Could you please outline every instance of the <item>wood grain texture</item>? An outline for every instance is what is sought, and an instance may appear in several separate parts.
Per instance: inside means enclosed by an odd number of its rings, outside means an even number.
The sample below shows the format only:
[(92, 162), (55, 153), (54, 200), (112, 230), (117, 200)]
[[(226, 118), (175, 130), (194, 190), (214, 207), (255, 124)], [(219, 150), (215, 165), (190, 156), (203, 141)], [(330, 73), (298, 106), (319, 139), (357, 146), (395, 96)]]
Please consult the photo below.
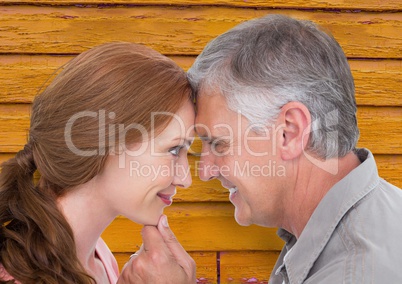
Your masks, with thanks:
[(23, 148), (27, 141), (29, 125), (30, 123), (30, 105), (27, 104), (11, 105), (0, 104), (0, 152), (10, 153), (17, 152)]
[(376, 160), (379, 173), (379, 175), (387, 181), (402, 189), (402, 156), (400, 155), (375, 155)]
[[(374, 154), (401, 154), (402, 150), (402, 107), (386, 107), (382, 108), (378, 107), (359, 107), (357, 113), (358, 123), (361, 133), (358, 143), (358, 147), (365, 147), (371, 149)], [(390, 145), (385, 146), (386, 142)]]
[[(374, 152), (380, 175), (402, 189), (402, 2), (398, 0), (310, 0), (249, 0), (104, 0), (0, 0), (0, 163), (12, 157), (26, 142), (29, 119), (30, 104), (39, 90), (60, 66), (79, 53), (101, 43), (113, 41), (129, 41), (145, 44), (169, 56), (183, 68), (187, 70), (209, 40), (244, 21), (271, 13), (279, 13), (316, 22), (332, 33), (346, 52), (355, 80), (359, 125), (361, 129), (361, 137), (358, 146), (367, 147)], [(199, 158), (189, 153), (189, 161), (194, 183), (187, 189), (179, 189), (173, 204), (165, 210), (171, 227), (179, 240), (197, 263), (197, 277), (200, 283), (218, 283), (218, 274), (221, 283), (266, 283), (284, 242), (276, 236), (276, 229), (255, 226), (241, 227), (233, 219), (234, 207), (228, 201), (228, 192), (216, 179), (205, 183), (199, 179), (196, 169)], [(140, 226), (123, 217), (118, 217), (102, 235), (112, 250), (121, 268), (142, 243)], [(199, 152), (201, 147), (198, 141), (191, 150)]]
[(239, 252), (221, 252), (220, 255), (221, 279), (221, 283), (235, 284), (240, 283), (267, 283), (280, 252), (266, 251), (241, 251)]
[(103, 5), (120, 5), (124, 4), (137, 5), (165, 5), (174, 6), (188, 5), (206, 6), (208, 5), (215, 6), (242, 7), (247, 8), (268, 7), (283, 8), (304, 8), (337, 9), (356, 9), (361, 10), (363, 9), (372, 11), (377, 10), (381, 11), (386, 10), (400, 10), (402, 4), (397, 0), (384, 0), (380, 1), (372, 0), (355, 0), (353, 1), (337, 0), (332, 1), (328, 0), (314, 0), (310, 1), (298, 0), (267, 0), (251, 0), (247, 1), (241, 0), (204, 0), (200, 1), (196, 0), (176, 0), (172, 1), (164, 0), (109, 0), (105, 1), (93, 0), (23, 0), (19, 1), (13, 0), (1, 0), (0, 4), (8, 4), (53, 5), (96, 5), (100, 3)]
[[(267, 282), (279, 255), (279, 251), (224, 251), (219, 253), (220, 265), (220, 284), (255, 283), (267, 283)], [(213, 252), (191, 252), (190, 250), (189, 254), (195, 261), (197, 265), (197, 277), (199, 283), (208, 284), (217, 283), (217, 253)], [(128, 259), (131, 253), (114, 253), (120, 269), (120, 271)]]
[[(45, 86), (50, 82), (54, 75), (60, 67), (73, 57), (69, 56), (27, 55), (0, 55), (0, 92), (0, 103), (31, 103), (35, 95)], [(358, 105), (397, 106), (402, 106), (402, 60), (355, 60), (351, 59), (349, 61), (355, 81), (356, 91), (356, 100)], [(170, 57), (186, 71), (194, 63), (195, 56), (172, 56)]]
[(0, 32), (0, 53), (37, 53), (66, 54), (77, 53), (104, 42), (117, 41), (133, 41), (147, 45), (165, 54), (180, 55), (195, 55), (199, 53), (208, 41), (243, 21), (262, 16), (271, 13), (280, 13), (303, 19), (309, 19), (321, 25), (332, 33), (344, 49), (346, 54), (350, 57), (369, 58), (402, 58), (402, 19), (399, 13), (384, 12), (380, 13), (346, 12), (333, 11), (276, 9), (241, 9), (221, 7), (205, 7), (201, 6), (185, 7), (160, 7), (138, 6), (90, 8), (76, 7), (2, 6), (0, 10), (1, 27)]
[[(276, 236), (276, 229), (255, 226), (243, 227), (237, 224), (234, 218), (234, 208), (232, 204), (228, 203), (173, 203), (170, 207), (166, 208), (165, 213), (168, 217), (170, 226), (179, 241), (187, 251), (215, 251), (224, 250), (228, 251), (237, 250), (280, 250), (283, 245), (283, 241)], [(141, 226), (132, 222), (125, 218), (119, 217), (106, 229), (102, 236), (113, 252), (130, 252), (138, 250), (142, 243), (140, 232)]]
[(356, 97), (356, 103), (359, 105), (386, 106), (402, 106), (402, 60), (349, 60), (349, 62), (355, 83)]
[[(0, 103), (32, 103), (34, 97), (49, 84), (56, 75), (63, 65), (73, 58), (75, 56), (30, 55), (0, 55)], [(183, 68), (188, 69), (194, 61), (195, 57), (177, 56), (170, 56), (173, 60)]]
[(199, 281), (203, 284), (211, 283), (217, 283), (217, 266), (216, 257), (217, 253), (215, 252), (189, 252), (190, 256), (193, 258), (196, 263), (196, 276)]
[[(217, 279), (216, 252), (188, 252), (195, 262), (197, 267), (196, 274), (197, 279), (203, 284), (211, 283), (217, 283)], [(113, 253), (116, 259), (120, 270), (121, 271), (123, 267), (129, 259), (131, 252), (129, 253)]]
[(51, 80), (58, 69), (69, 60), (74, 57), (56, 56), (5, 55), (0, 55), (0, 103), (32, 103), (33, 99)]
[[(279, 255), (279, 251), (224, 251), (219, 253), (220, 267), (220, 284), (255, 283), (267, 283), (267, 282)], [(196, 273), (199, 283), (208, 284), (217, 283), (217, 252), (195, 252), (189, 251), (190, 256), (195, 260), (197, 267), (197, 273)], [(121, 270), (126, 262), (127, 262), (132, 252), (128, 253), (114, 253), (120, 269)]]
[(15, 153), (0, 153), (0, 165), (4, 162), (11, 158), (13, 158), (15, 155)]

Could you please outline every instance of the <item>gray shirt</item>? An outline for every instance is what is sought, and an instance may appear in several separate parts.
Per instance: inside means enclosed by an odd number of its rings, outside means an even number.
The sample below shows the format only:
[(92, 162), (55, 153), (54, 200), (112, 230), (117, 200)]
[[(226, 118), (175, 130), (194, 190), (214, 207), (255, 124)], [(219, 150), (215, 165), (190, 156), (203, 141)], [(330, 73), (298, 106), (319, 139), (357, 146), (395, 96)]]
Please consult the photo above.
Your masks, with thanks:
[(282, 229), (278, 229), (278, 234), (286, 243), (280, 255), (270, 278), (269, 284), (279, 284), (322, 283), (326, 284), (349, 283), (372, 283), (391, 284), (402, 283), (402, 190), (388, 183), (379, 177), (375, 161), (373, 156), (367, 149), (360, 149), (356, 151), (362, 163), (345, 177), (331, 188), (316, 208), (298, 240), (290, 233)]

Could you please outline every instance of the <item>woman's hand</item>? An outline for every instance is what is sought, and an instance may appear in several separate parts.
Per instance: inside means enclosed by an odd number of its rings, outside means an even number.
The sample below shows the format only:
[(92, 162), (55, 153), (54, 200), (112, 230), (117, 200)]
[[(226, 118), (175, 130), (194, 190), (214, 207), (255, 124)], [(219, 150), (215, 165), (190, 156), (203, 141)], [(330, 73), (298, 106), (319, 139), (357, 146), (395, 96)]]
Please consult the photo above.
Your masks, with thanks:
[(196, 266), (194, 261), (184, 249), (178, 241), (173, 233), (169, 228), (166, 215), (162, 215), (157, 226), (145, 226), (142, 230), (143, 244), (140, 249), (129, 261), (124, 267), (118, 280), (117, 284), (179, 284), (192, 284), (196, 283)]

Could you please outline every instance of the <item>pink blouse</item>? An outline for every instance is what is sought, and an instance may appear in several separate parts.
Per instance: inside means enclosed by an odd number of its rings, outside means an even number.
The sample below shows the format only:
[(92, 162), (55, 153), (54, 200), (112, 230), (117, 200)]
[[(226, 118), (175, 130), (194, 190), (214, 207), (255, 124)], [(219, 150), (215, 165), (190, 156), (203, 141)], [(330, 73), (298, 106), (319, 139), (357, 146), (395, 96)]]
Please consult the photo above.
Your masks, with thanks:
[[(104, 241), (100, 238), (99, 239), (95, 249), (96, 253), (96, 256), (100, 259), (104, 266), (109, 279), (110, 284), (115, 284), (117, 281), (119, 274), (118, 266), (116, 260), (108, 247)], [(0, 264), (0, 278), (3, 282), (4, 281), (12, 280), (13, 278), (4, 268), (2, 264)], [(22, 284), (18, 281), (15, 281), (16, 284)]]
[(102, 238), (99, 238), (99, 239), (96, 246), (96, 254), (103, 264), (104, 266), (109, 279), (110, 284), (114, 284), (117, 282), (119, 275), (119, 271), (117, 262), (115, 258), (110, 250)]

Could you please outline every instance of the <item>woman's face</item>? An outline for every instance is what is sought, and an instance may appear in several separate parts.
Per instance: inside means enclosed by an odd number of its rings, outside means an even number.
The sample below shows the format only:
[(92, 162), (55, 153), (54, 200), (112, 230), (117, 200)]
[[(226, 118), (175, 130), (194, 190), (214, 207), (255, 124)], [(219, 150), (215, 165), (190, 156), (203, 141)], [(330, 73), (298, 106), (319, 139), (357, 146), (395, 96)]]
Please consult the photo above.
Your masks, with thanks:
[(189, 100), (180, 108), (176, 114), (171, 114), (172, 120), (162, 132), (154, 138), (150, 137), (147, 141), (133, 145), (122, 153), (108, 156), (104, 169), (96, 178), (97, 186), (101, 191), (102, 195), (111, 214), (125, 216), (136, 223), (143, 224), (156, 225), (164, 208), (172, 203), (172, 198), (176, 192), (176, 186), (186, 188), (191, 185), (192, 180), (187, 158), (187, 150), (194, 138), (194, 131), (193, 127), (195, 116), (193, 104)]

